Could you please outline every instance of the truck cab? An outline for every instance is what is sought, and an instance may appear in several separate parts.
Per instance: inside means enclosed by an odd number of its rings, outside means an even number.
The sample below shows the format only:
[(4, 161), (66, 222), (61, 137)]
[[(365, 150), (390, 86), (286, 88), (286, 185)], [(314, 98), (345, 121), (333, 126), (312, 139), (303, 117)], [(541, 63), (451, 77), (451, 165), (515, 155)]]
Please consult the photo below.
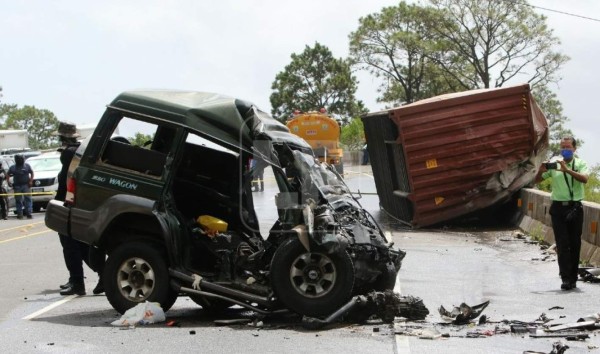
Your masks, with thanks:
[(286, 124), (290, 132), (303, 138), (312, 148), (316, 157), (321, 161), (334, 166), (337, 172), (343, 175), (343, 150), (340, 146), (339, 140), (341, 131), (338, 122), (326, 113), (324, 108), (319, 111), (312, 111), (304, 113), (296, 111), (293, 117)]

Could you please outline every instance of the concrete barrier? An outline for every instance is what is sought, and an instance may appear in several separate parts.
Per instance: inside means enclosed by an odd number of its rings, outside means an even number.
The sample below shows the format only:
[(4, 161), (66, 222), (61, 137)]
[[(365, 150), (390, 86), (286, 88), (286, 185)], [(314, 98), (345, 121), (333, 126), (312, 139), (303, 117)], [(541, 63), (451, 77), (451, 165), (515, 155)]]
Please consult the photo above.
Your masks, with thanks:
[[(554, 244), (555, 242), (549, 211), (551, 202), (550, 193), (534, 189), (522, 189), (520, 193), (519, 204), (524, 216), (520, 223), (519, 228), (533, 236), (542, 238), (547, 244)], [(583, 201), (584, 216), (582, 236), (582, 246), (580, 254), (580, 261), (585, 264), (596, 266), (600, 266), (600, 238), (598, 227), (600, 216), (600, 204), (591, 202)]]

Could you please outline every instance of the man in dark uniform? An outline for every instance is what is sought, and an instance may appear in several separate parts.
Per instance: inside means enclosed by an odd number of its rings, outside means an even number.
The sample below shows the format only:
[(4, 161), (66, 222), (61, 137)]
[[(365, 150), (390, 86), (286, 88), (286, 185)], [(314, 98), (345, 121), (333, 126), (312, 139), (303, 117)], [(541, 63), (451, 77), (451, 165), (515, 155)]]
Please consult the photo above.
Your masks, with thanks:
[(6, 195), (7, 191), (4, 187), (4, 183), (3, 183), (6, 178), (6, 172), (2, 166), (1, 162), (0, 164), (0, 193), (3, 195), (0, 195), (0, 216), (3, 220), (7, 220), (8, 208), (8, 199)]
[[(67, 235), (59, 234), (66, 266), (69, 272), (69, 281), (65, 284), (61, 285), (60, 295), (86, 295), (84, 280), (83, 262), (99, 274), (99, 282), (93, 290), (94, 295), (104, 292), (102, 280), (102, 273), (104, 265), (104, 254), (82, 242), (73, 239)], [(72, 123), (60, 122), (58, 131), (53, 134), (58, 136), (62, 146), (58, 149), (61, 153), (60, 159), (62, 164), (62, 168), (58, 177), (58, 187), (55, 199), (63, 201), (66, 199), (67, 187), (67, 176), (70, 164), (79, 145), (77, 138), (79, 135), (76, 130), (76, 126)]]
[[(30, 188), (32, 184), (34, 176), (34, 173), (30, 165), (25, 162), (25, 157), (21, 154), (17, 154), (15, 157), (15, 164), (9, 167), (8, 173), (8, 177), (13, 177), (12, 185), (15, 195), (15, 200), (18, 219), (23, 219), (24, 214), (28, 219), (32, 219), (32, 201)], [(10, 187), (11, 185), (10, 178), (7, 182)]]
[(552, 190), (551, 195), (552, 202), (549, 212), (551, 216), (553, 230), (557, 248), (559, 271), (562, 279), (561, 290), (570, 290), (576, 287), (581, 246), (581, 237), (583, 225), (583, 209), (581, 201), (584, 197), (584, 185), (588, 180), (588, 169), (585, 160), (573, 157), (577, 147), (577, 141), (572, 137), (566, 137), (561, 140), (560, 145), (563, 160), (558, 161), (555, 166), (542, 165), (536, 177), (536, 183), (547, 178), (552, 178), (551, 183)]

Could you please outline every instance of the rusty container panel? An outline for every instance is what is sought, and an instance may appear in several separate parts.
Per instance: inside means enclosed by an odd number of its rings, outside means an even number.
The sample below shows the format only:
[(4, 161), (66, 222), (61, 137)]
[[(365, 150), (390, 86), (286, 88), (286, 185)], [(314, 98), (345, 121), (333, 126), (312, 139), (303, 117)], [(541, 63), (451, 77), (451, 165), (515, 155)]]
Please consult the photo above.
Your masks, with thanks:
[[(417, 227), (434, 224), (461, 216), (509, 199), (512, 194), (531, 182), (547, 152), (548, 144), (548, 127), (546, 119), (532, 97), (528, 84), (504, 88), (477, 90), (439, 96), (383, 112), (368, 115), (363, 118), (374, 173), (377, 187), (382, 206), (393, 215)], [(394, 123), (394, 134), (378, 132), (375, 122), (385, 116)], [(400, 151), (403, 156), (399, 157), (389, 153), (390, 149)], [(407, 180), (407, 185), (394, 184), (394, 180)], [(385, 148), (375, 141), (383, 139)]]

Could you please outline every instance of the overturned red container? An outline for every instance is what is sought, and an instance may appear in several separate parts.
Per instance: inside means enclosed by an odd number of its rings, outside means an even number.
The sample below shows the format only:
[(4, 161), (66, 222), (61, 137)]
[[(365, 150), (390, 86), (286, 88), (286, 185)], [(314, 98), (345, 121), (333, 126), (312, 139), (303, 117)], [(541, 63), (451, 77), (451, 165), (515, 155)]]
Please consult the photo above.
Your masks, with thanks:
[(377, 190), (382, 207), (393, 216), (415, 227), (419, 227), (436, 224), (506, 202), (523, 187), (531, 183), (542, 161), (547, 157), (548, 145), (548, 122), (533, 97), (529, 85), (525, 84), (512, 87), (474, 90), (438, 96), (389, 110), (368, 114), (362, 117)]

